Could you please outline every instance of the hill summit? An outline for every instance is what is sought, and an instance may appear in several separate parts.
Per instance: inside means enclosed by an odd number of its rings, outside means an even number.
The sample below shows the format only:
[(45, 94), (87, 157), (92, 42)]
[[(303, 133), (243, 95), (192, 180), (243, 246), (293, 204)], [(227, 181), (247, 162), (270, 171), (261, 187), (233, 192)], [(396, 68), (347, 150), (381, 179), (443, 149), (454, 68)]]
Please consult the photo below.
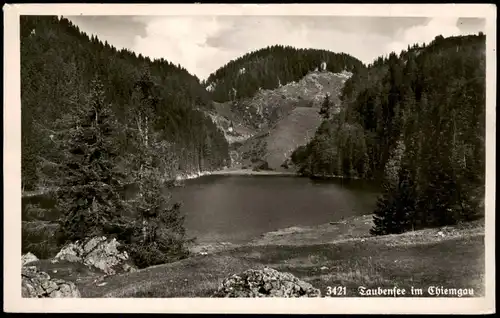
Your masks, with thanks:
[(300, 49), (289, 46), (275, 45), (251, 52), (229, 62), (209, 76), (203, 85), (211, 94), (214, 101), (221, 102), (232, 101), (252, 97), (260, 90), (272, 90), (291, 82), (298, 81), (313, 70), (322, 70), (338, 74), (344, 70), (355, 73), (365, 68), (361, 61), (347, 54), (315, 49)]

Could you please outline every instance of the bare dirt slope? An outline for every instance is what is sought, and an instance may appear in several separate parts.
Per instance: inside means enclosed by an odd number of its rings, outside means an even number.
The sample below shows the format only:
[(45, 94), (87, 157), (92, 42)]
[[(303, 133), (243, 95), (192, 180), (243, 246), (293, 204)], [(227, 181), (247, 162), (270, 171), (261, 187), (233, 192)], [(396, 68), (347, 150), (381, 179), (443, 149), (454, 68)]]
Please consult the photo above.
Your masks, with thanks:
[(279, 169), (285, 160), (290, 157), (291, 153), (298, 147), (307, 143), (314, 135), (321, 122), (321, 119), (316, 108), (297, 107), (287, 116), (278, 122), (271, 130), (267, 140), (267, 148), (263, 160), (267, 162), (270, 168), (274, 170)]

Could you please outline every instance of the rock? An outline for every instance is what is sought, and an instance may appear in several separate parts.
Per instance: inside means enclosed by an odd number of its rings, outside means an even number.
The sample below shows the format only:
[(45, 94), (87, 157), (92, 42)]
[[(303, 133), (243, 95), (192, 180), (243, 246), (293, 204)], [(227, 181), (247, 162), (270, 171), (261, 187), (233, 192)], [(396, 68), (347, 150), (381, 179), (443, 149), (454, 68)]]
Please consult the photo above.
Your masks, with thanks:
[(283, 273), (270, 268), (266, 268), (262, 270), (250, 269), (238, 275), (232, 275), (231, 277), (224, 279), (219, 288), (215, 293), (213, 297), (321, 297), (321, 292), (310, 284), (301, 280), (289, 273)]
[(328, 267), (324, 266), (323, 266), (319, 269), (322, 270), (328, 270)]
[(93, 251), (99, 244), (100, 243), (105, 241), (106, 239), (106, 237), (95, 237), (91, 239), (83, 246), (83, 251), (86, 255), (87, 254)]
[(74, 283), (65, 281), (61, 279), (51, 279), (47, 273), (38, 270), (36, 266), (26, 266), (22, 268), (22, 274), (21, 272), (22, 280), (21, 284), (22, 290), (22, 297), (27, 298), (78, 298), (82, 296)]
[(129, 265), (131, 264), (124, 263), (122, 267), (124, 272), (128, 272), (131, 273), (136, 272), (139, 270), (134, 266)]
[(34, 262), (39, 260), (35, 255), (30, 252), (27, 253), (23, 255), (22, 256), (21, 262), (22, 260), (22, 266), (25, 266), (26, 264)]
[(90, 267), (98, 268), (108, 275), (112, 275), (116, 273), (116, 269), (122, 268), (125, 271), (131, 271), (132, 266), (125, 267), (124, 264), (130, 259), (126, 252), (120, 252), (118, 248), (120, 244), (115, 238), (108, 240), (105, 236), (90, 238), (86, 243), (79, 242), (71, 243), (62, 248), (60, 252), (54, 258), (53, 262), (61, 261), (78, 262), (82, 263)]
[(80, 245), (78, 241), (74, 243), (71, 243), (63, 247), (54, 258), (54, 262), (62, 261), (75, 262), (81, 262), (82, 260), (83, 250)]
[(84, 264), (95, 267), (100, 269), (109, 275), (115, 274), (114, 266), (123, 264), (124, 261), (128, 260), (128, 256), (126, 252), (120, 252), (118, 249), (119, 243), (114, 239), (110, 240), (112, 241), (107, 242), (105, 237), (100, 238), (93, 239), (86, 244), (84, 248), (85, 255), (83, 256)]

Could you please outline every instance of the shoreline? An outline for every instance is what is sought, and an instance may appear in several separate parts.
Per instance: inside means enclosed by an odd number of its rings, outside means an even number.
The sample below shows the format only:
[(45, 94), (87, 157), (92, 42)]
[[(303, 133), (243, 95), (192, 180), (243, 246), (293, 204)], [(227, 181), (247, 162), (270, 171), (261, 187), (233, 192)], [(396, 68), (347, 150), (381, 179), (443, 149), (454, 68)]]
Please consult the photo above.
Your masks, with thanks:
[(423, 243), (436, 242), (446, 239), (454, 239), (466, 236), (484, 235), (484, 226), (480, 225), (485, 219), (475, 220), (462, 225), (449, 225), (436, 228), (425, 228), (413, 231), (408, 231), (401, 234), (394, 234), (379, 236), (371, 235), (369, 231), (373, 225), (373, 212), (363, 215), (353, 216), (337, 221), (308, 226), (298, 225), (277, 229), (260, 234), (243, 243), (234, 243), (229, 241), (197, 242), (187, 247), (192, 254), (189, 258), (197, 257), (199, 255), (215, 254), (241, 248), (254, 248), (274, 246), (309, 246), (350, 242), (388, 242), (393, 246), (412, 244), (417, 245)]
[(263, 175), (276, 176), (280, 175), (285, 176), (300, 176), (299, 174), (292, 172), (284, 172), (269, 170), (264, 170), (256, 171), (249, 169), (223, 169), (225, 170), (220, 170), (212, 172), (211, 174), (214, 175)]
[(370, 237), (369, 230), (372, 226), (373, 212), (368, 214), (353, 216), (341, 220), (313, 225), (297, 225), (286, 227), (264, 232), (251, 238), (244, 242), (238, 243), (227, 241), (217, 241), (196, 242), (188, 247), (190, 251), (195, 255), (189, 257), (193, 257), (198, 254), (203, 255), (216, 253), (236, 248), (243, 247), (278, 245), (289, 245), (293, 246), (298, 245), (328, 244), (332, 241), (349, 239)]
[(180, 181), (195, 179), (206, 176), (214, 175), (225, 176), (295, 176), (300, 177), (300, 175), (294, 172), (285, 172), (269, 170), (264, 170), (256, 171), (249, 169), (237, 169), (233, 168), (233, 169), (229, 168), (229, 169), (216, 170), (212, 171), (206, 171), (188, 174), (182, 174), (176, 177), (175, 180)]
[[(192, 173), (185, 173), (177, 175), (173, 180), (180, 182), (182, 181), (196, 179), (201, 177), (213, 175), (222, 176), (284, 176), (325, 180), (341, 179), (354, 180), (364, 180), (364, 179), (356, 177), (347, 178), (342, 176), (314, 175), (303, 175), (296, 172), (279, 171), (271, 170), (260, 170), (256, 171), (251, 169), (229, 168), (219, 170), (198, 172)], [(46, 195), (58, 190), (54, 188), (55, 189), (45, 189), (30, 191), (22, 191), (21, 196), (23, 198), (27, 198)]]

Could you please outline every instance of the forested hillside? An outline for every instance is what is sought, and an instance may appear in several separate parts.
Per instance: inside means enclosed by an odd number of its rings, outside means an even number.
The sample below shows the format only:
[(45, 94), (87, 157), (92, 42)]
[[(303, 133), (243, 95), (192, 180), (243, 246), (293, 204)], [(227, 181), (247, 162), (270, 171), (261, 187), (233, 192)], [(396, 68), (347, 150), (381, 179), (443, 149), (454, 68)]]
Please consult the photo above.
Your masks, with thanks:
[[(39, 185), (37, 168), (41, 159), (52, 156), (53, 147), (51, 136), (54, 136), (55, 122), (72, 109), (84, 102), (92, 79), (96, 76), (103, 84), (105, 102), (111, 103), (114, 114), (123, 125), (139, 127), (136, 115), (146, 100), (153, 108), (151, 115), (154, 119), (151, 129), (160, 132), (162, 138), (173, 144), (177, 164), (174, 168), (180, 172), (217, 169), (227, 164), (229, 159), (227, 143), (223, 135), (208, 117), (200, 110), (213, 108), (208, 92), (200, 84), (199, 80), (182, 68), (162, 59), (153, 61), (148, 58), (126, 50), (118, 50), (107, 43), (103, 43), (93, 36), (89, 37), (67, 19), (53, 16), (21, 16), (21, 53), (22, 161), (22, 183), (25, 190), (35, 189)], [(128, 151), (125, 146), (121, 151)]]
[(374, 233), (379, 234), (400, 232), (417, 227), (448, 224), (472, 218), (477, 211), (478, 195), (484, 191), (485, 145), (485, 35), (475, 35), (445, 38), (438, 36), (428, 45), (410, 47), (399, 55), (392, 53), (387, 57), (379, 58), (366, 69), (361, 69), (347, 81), (342, 93), (342, 110), (339, 115), (323, 122), (312, 141), (294, 152), (292, 159), (305, 175), (339, 175), (347, 177), (375, 178), (384, 180), (385, 192), (379, 203), (376, 213)]
[(326, 70), (336, 74), (343, 71), (356, 72), (364, 67), (361, 61), (347, 54), (313, 49), (298, 49), (288, 46), (276, 45), (248, 53), (228, 63), (209, 76), (204, 84), (212, 93), (214, 101), (221, 102), (230, 101), (242, 98), (251, 97), (260, 89), (274, 89), (291, 82), (299, 80), (310, 72), (316, 69), (321, 69), (321, 63), (326, 62)]

